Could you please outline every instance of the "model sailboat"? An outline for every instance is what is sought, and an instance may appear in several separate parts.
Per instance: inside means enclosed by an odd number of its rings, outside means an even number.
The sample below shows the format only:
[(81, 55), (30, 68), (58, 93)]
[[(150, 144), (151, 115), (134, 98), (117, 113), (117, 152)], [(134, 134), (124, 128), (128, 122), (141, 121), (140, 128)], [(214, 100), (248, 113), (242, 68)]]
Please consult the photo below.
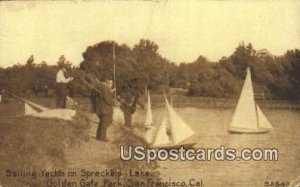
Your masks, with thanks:
[(152, 111), (151, 107), (151, 103), (150, 94), (148, 90), (146, 91), (147, 93), (147, 107), (146, 111), (147, 109), (146, 116), (144, 126), (146, 131), (145, 132), (145, 136), (144, 136), (147, 143), (148, 141), (149, 145), (153, 139), (153, 134), (155, 130), (155, 125), (153, 119)]
[(13, 93), (7, 90), (12, 96), (24, 102), (24, 114), (25, 116), (29, 116), (41, 118), (55, 118), (65, 120), (72, 120), (73, 118), (76, 114), (76, 110), (62, 108), (56, 109), (52, 109), (38, 104), (28, 100)]
[(151, 107), (151, 103), (150, 94), (148, 90), (147, 92), (147, 111), (144, 125), (147, 127), (148, 126), (154, 125), (153, 124), (153, 117)]
[(164, 148), (174, 148), (183, 146), (186, 147), (191, 147), (196, 143), (186, 143), (186, 140), (190, 138), (190, 137), (194, 135), (194, 131), (181, 119), (171, 106), (165, 95), (166, 109), (166, 113), (163, 119), (161, 124), (158, 126), (156, 131), (154, 134), (152, 145), (153, 147)]
[(260, 108), (256, 103), (254, 97), (253, 87), (252, 85), (250, 68), (247, 68), (247, 73), (246, 77), (238, 103), (233, 116), (231, 123), (230, 123), (228, 131), (232, 132), (243, 133), (261, 133), (270, 131), (270, 130), (274, 128), (272, 126)]

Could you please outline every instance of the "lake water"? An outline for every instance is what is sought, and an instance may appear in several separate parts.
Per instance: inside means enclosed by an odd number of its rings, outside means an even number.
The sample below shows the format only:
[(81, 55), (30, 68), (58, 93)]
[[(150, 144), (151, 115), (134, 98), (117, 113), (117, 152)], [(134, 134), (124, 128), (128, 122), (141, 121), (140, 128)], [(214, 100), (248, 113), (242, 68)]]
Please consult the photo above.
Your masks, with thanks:
[[(265, 186), (265, 182), (290, 182), (296, 179), (300, 174), (300, 111), (296, 110), (262, 109), (265, 114), (275, 129), (269, 133), (263, 134), (231, 134), (227, 132), (227, 126), (230, 122), (235, 109), (226, 109), (196, 108), (189, 107), (185, 108), (174, 108), (179, 115), (196, 133), (190, 140), (197, 143), (195, 148), (218, 148), (223, 145), (227, 148), (233, 148), (237, 150), (237, 153), (244, 148), (278, 148), (278, 161), (218, 161), (214, 160), (210, 161), (160, 161), (158, 170), (165, 181), (171, 180), (176, 181), (188, 181), (192, 178), (203, 181), (204, 186)], [(163, 109), (153, 109), (153, 115), (158, 123), (161, 121), (164, 113)], [(134, 119), (138, 121), (143, 119), (138, 117), (145, 115), (138, 115)]]

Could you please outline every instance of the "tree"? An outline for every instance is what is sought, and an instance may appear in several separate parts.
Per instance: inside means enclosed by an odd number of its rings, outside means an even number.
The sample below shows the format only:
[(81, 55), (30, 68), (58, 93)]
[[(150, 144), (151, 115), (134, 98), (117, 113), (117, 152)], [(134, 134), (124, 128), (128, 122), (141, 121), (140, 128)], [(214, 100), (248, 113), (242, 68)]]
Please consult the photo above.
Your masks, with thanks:
[(31, 67), (34, 66), (34, 57), (32, 54), (28, 59), (26, 63), (26, 67), (27, 66)]
[(139, 43), (140, 44), (135, 45), (133, 49), (133, 53), (136, 60), (135, 69), (136, 69), (138, 74), (137, 76), (141, 79), (143, 86), (143, 88), (148, 87), (148, 89), (161, 92), (165, 87), (169, 86), (170, 83), (171, 73), (168, 68), (170, 64), (167, 60), (167, 59), (162, 58), (158, 52), (158, 45), (152, 41), (141, 39)]
[(57, 65), (59, 67), (64, 67), (70, 70), (72, 67), (72, 63), (67, 60), (66, 59), (64, 55), (61, 55), (58, 60)]

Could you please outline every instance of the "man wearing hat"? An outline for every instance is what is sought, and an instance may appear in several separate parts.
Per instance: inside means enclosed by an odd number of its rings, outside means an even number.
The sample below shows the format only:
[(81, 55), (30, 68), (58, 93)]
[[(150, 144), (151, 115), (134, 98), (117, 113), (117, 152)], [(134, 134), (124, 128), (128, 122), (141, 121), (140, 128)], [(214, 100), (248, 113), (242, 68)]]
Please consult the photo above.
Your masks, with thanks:
[(114, 102), (113, 97), (113, 91), (109, 80), (104, 80), (106, 81), (102, 82), (96, 79), (91, 80), (91, 79), (86, 80), (92, 85), (93, 85), (91, 96), (92, 112), (96, 113), (100, 121), (98, 127), (96, 134), (96, 139), (100, 140), (101, 141), (108, 141), (107, 136), (107, 130), (113, 119), (113, 106)]
[(61, 65), (59, 68), (60, 68), (56, 75), (56, 90), (57, 100), (56, 107), (59, 108), (66, 108), (66, 103), (68, 91), (67, 89), (67, 85), (72, 79), (73, 81), (73, 77), (66, 78), (65, 73), (66, 75), (66, 70), (64, 66)]

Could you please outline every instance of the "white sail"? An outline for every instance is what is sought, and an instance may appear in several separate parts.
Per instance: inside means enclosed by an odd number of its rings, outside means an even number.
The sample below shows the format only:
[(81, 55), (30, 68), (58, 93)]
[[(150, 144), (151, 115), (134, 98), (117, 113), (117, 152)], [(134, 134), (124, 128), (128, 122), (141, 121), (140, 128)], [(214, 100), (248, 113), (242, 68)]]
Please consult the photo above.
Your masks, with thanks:
[(272, 129), (273, 129), (272, 125), (271, 124), (264, 114), (263, 113), (259, 106), (257, 105), (256, 104), (257, 108), (258, 118), (259, 124), (259, 128)]
[(148, 99), (147, 104), (147, 111), (146, 115), (145, 124), (147, 126), (153, 124), (153, 117), (151, 107), (151, 101), (149, 91), (147, 91), (147, 101)]
[[(34, 108), (35, 107), (41, 105), (36, 104), (32, 105), (33, 102), (27, 101), (25, 103), (25, 115), (42, 118), (57, 118), (67, 120), (72, 120), (72, 118), (76, 115), (76, 111), (75, 110), (67, 109), (51, 109), (40, 111)], [(47, 107), (39, 107), (38, 109), (42, 108), (44, 109)], [(31, 106), (35, 106), (33, 107)]]
[(25, 102), (24, 101), (25, 105), (25, 115), (30, 115), (40, 112), (38, 111)]
[(113, 107), (113, 122), (117, 123), (118, 124), (124, 124), (125, 122), (124, 118), (124, 114), (122, 110), (121, 111), (120, 107)]
[(194, 131), (182, 120), (170, 105), (165, 95), (165, 99), (168, 116), (170, 129), (171, 131), (171, 135), (172, 143), (175, 145), (187, 139), (193, 135), (194, 135)]
[(35, 103), (31, 101), (21, 98), (19, 99), (21, 99), (26, 103), (37, 108), (38, 109), (42, 111), (46, 111), (51, 109), (46, 107), (45, 107), (41, 105)]
[(233, 116), (232, 120), (230, 124), (230, 128), (234, 128), (233, 129), (237, 127), (238, 129), (242, 128), (243, 129), (254, 129), (252, 130), (258, 129), (258, 124), (256, 110), (256, 106), (254, 98), (253, 88), (251, 78), (251, 73), (249, 68), (248, 67), (246, 77), (242, 90), (241, 94), (239, 98), (238, 103)]
[(76, 111), (71, 109), (50, 109), (50, 110), (39, 112), (40, 113), (31, 114), (31, 116), (42, 118), (56, 118), (66, 120), (72, 120), (75, 115), (76, 115)]
[(261, 132), (266, 132), (273, 128), (272, 126), (260, 108), (255, 102), (253, 88), (251, 78), (251, 73), (249, 68), (248, 67), (246, 77), (239, 100), (229, 127), (229, 131), (240, 132), (254, 133)]
[(163, 119), (161, 124), (160, 124), (158, 128), (155, 137), (154, 135), (153, 146), (155, 147), (163, 145), (170, 144), (171, 142), (169, 137), (167, 133), (168, 124), (169, 122), (168, 117), (166, 114)]
[(67, 120), (72, 120), (72, 119), (76, 114), (76, 110), (66, 109), (51, 109), (35, 103), (26, 99), (23, 98), (11, 92), (9, 93), (16, 98), (21, 100), (24, 101), (25, 105), (25, 115), (27, 115), (42, 118), (57, 118)]

